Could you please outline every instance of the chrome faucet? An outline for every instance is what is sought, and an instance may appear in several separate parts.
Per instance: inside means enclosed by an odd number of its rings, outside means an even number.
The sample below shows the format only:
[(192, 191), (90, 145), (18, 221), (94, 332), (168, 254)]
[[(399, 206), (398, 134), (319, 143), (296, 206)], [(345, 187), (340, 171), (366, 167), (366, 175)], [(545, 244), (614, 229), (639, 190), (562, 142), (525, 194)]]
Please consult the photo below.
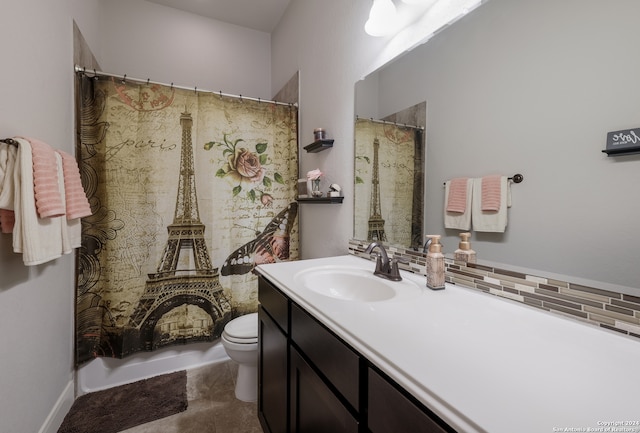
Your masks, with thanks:
[(422, 250), (423, 253), (427, 253), (432, 242), (432, 238), (427, 238), (427, 240), (426, 240)]
[[(429, 245), (430, 246), (432, 242), (432, 238), (430, 236), (425, 242), (425, 243), (422, 250), (423, 253), (428, 253), (429, 249)], [(444, 247), (441, 243), (442, 247), (443, 249)]]
[(376, 267), (374, 273), (376, 276), (393, 281), (401, 281), (402, 279), (399, 271), (398, 262), (407, 263), (410, 261), (404, 258), (394, 258), (390, 259), (383, 245), (377, 242), (371, 242), (365, 251), (365, 253), (370, 254), (377, 248), (380, 254), (376, 254)]

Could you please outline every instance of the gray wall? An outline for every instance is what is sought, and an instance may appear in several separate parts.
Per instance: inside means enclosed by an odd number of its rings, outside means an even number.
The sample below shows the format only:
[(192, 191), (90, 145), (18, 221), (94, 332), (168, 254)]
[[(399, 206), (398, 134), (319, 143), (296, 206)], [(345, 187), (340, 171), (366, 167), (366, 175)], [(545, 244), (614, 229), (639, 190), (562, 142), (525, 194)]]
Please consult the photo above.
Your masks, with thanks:
[[(47, 427), (56, 429), (73, 400), (73, 356), (74, 256), (69, 255), (47, 264), (25, 268), (21, 256), (12, 252), (10, 235), (2, 234), (0, 238), (0, 375), (0, 431), (8, 433), (38, 432)], [(43, 139), (55, 147), (68, 152), (74, 152), (73, 112), (73, 18), (86, 30), (85, 36), (97, 46), (96, 31), (97, 2), (81, 0), (3, 1), (0, 6), (3, 22), (0, 50), (3, 65), (0, 71), (0, 136), (29, 135)]]
[(101, 35), (104, 41), (99, 60), (104, 70), (112, 73), (145, 79), (208, 90), (267, 99), (271, 97), (270, 78), (270, 34), (202, 17), (186, 12), (142, 0), (101, 0)]
[(300, 71), (300, 94), (299, 131), (301, 147), (313, 142), (313, 128), (321, 127), (326, 129), (328, 137), (335, 139), (333, 149), (317, 153), (306, 153), (301, 149), (300, 158), (300, 173), (303, 177), (310, 169), (321, 168), (330, 183), (337, 183), (343, 187), (344, 203), (340, 205), (301, 204), (299, 209), (301, 258), (311, 258), (347, 254), (348, 241), (352, 236), (353, 213), (354, 137), (354, 83), (403, 50), (399, 47), (386, 49), (387, 39), (369, 37), (363, 30), (371, 5), (371, 0), (324, 0), (320, 1), (302, 0), (293, 0), (272, 36), (272, 89), (280, 89), (296, 71)]

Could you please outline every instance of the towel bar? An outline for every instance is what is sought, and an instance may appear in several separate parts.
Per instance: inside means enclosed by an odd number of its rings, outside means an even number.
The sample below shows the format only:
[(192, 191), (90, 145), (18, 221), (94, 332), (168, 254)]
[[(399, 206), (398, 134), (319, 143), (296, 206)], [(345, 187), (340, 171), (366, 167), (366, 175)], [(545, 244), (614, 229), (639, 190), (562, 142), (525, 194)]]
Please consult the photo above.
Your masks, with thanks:
[(18, 142), (16, 140), (9, 138), (5, 138), (7, 139), (1, 139), (0, 141), (10, 145), (17, 146), (18, 146)]
[[(514, 174), (513, 176), (508, 178), (508, 180), (512, 181), (515, 183), (521, 183), (524, 179), (523, 175), (518, 173), (519, 174)], [(443, 185), (446, 185), (446, 182), (444, 182)]]

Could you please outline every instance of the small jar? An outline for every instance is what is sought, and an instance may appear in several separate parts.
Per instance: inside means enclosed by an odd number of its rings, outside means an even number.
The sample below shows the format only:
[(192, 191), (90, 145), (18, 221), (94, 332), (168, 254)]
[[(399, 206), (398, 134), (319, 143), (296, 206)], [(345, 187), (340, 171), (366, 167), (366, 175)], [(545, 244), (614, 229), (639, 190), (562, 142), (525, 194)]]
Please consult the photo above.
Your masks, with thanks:
[(315, 141), (318, 141), (326, 139), (326, 131), (322, 128), (315, 128), (313, 132), (314, 132), (314, 137)]
[(315, 197), (322, 197), (323, 193), (320, 190), (320, 185), (321, 179), (317, 178), (319, 179), (313, 179), (312, 182), (312, 196)]

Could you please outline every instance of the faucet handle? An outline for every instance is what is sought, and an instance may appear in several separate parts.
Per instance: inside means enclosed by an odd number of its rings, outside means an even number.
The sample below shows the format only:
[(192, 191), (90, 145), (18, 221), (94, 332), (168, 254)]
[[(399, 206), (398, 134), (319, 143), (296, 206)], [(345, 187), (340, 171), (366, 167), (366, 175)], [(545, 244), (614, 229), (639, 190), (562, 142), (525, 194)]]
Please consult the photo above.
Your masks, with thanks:
[(395, 257), (390, 260), (389, 273), (389, 279), (394, 281), (398, 281), (402, 280), (398, 263), (402, 263), (406, 264), (410, 263), (410, 260), (404, 257)]
[(398, 268), (398, 263), (409, 264), (410, 262), (410, 260), (404, 257), (393, 257), (390, 261), (392, 267)]

